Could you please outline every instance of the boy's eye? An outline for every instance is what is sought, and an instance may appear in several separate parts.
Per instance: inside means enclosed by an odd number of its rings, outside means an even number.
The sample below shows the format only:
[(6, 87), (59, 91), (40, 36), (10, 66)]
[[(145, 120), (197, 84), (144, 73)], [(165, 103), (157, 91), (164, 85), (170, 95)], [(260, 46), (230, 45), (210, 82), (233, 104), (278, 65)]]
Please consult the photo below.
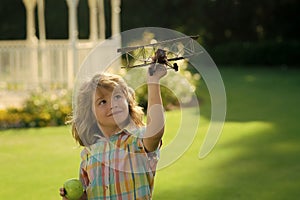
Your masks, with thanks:
[(99, 105), (104, 105), (106, 102), (106, 100), (100, 100), (99, 103)]
[(122, 98), (122, 95), (118, 94), (114, 96), (114, 99), (117, 100)]

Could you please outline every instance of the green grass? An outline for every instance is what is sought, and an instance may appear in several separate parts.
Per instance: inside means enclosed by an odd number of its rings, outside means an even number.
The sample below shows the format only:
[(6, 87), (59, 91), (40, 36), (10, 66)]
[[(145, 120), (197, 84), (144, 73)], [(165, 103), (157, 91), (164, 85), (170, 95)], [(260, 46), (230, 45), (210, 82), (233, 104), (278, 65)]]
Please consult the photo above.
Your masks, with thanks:
[[(293, 200), (300, 197), (300, 158), (299, 109), (298, 105), (300, 101), (300, 70), (264, 69), (255, 68), (239, 69), (226, 68), (221, 70), (226, 89), (227, 99), (227, 114), (226, 121), (221, 137), (212, 152), (204, 159), (198, 159), (199, 151), (208, 126), (210, 116), (209, 97), (204, 85), (202, 84), (203, 103), (201, 110), (200, 124), (193, 142), (180, 158), (170, 165), (158, 170), (155, 185), (154, 200), (183, 199), (228, 200), (270, 199), (275, 200)], [(80, 150), (73, 141), (68, 127), (49, 127), (51, 128), (9, 130), (0, 132), (0, 172), (1, 182), (0, 199), (60, 199), (58, 195), (58, 189), (66, 179), (77, 176), (80, 159), (79, 155)], [(187, 127), (197, 118), (194, 109), (187, 109), (184, 114), (178, 111), (168, 112), (166, 132), (164, 139), (164, 146), (172, 145), (175, 140), (181, 117), (185, 118)], [(176, 150), (167, 154), (162, 153), (161, 161), (166, 160), (169, 155), (181, 155)], [(193, 133), (189, 129), (185, 128), (187, 136)], [(177, 149), (182, 148), (179, 143)], [(185, 138), (180, 138), (183, 143)]]
[(0, 132), (0, 153), (1, 157), (0, 164), (0, 175), (1, 179), (0, 186), (2, 188), (0, 194), (0, 199), (58, 199), (57, 192), (59, 187), (62, 185), (66, 178), (75, 177), (77, 176), (78, 167), (80, 160), (78, 156), (80, 150), (71, 139), (70, 132), (66, 127), (53, 127), (49, 128), (12, 130)]

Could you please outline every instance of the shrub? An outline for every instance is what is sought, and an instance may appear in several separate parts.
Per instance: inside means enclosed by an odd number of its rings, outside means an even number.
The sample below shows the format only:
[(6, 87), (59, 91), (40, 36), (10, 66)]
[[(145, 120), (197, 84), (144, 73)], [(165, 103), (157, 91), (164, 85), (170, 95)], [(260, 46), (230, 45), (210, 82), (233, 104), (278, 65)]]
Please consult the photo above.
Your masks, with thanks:
[(71, 98), (71, 93), (66, 90), (62, 90), (49, 92), (43, 92), (42, 90), (38, 90), (30, 94), (29, 98), (25, 100), (24, 105), (20, 108), (9, 108), (5, 110), (0, 110), (0, 129), (10, 128), (33, 127), (56, 126), (61, 125), (65, 123), (65, 119), (71, 112), (72, 101)]
[[(187, 70), (185, 70), (187, 67), (187, 63), (182, 62), (180, 65), (180, 71), (176, 73), (173, 69), (168, 71), (168, 75), (161, 80), (161, 93), (165, 109), (168, 110), (175, 108), (179, 106), (179, 104), (188, 104), (192, 99), (195, 94), (195, 86), (199, 80), (201, 78), (199, 74), (193, 74)], [(146, 112), (148, 101), (146, 79), (145, 75), (147, 72), (143, 69), (135, 69), (126, 74), (125, 79), (128, 84), (135, 89), (138, 103), (143, 107)]]

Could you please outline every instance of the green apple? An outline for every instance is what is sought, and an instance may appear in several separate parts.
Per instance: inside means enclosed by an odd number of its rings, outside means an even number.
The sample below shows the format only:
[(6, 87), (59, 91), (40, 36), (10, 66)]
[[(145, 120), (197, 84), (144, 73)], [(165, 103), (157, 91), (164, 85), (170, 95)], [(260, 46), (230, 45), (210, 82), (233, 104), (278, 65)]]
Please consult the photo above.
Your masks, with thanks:
[(64, 183), (65, 195), (68, 200), (79, 200), (83, 193), (83, 187), (81, 181), (80, 181), (77, 179), (73, 178), (68, 180)]

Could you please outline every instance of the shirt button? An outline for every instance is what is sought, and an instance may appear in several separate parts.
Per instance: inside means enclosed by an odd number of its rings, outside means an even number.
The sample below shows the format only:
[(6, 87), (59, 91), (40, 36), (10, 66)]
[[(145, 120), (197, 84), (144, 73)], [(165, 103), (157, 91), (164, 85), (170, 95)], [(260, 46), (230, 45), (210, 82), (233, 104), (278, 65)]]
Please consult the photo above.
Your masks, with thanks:
[(109, 186), (107, 184), (105, 187), (105, 190), (108, 190)]

